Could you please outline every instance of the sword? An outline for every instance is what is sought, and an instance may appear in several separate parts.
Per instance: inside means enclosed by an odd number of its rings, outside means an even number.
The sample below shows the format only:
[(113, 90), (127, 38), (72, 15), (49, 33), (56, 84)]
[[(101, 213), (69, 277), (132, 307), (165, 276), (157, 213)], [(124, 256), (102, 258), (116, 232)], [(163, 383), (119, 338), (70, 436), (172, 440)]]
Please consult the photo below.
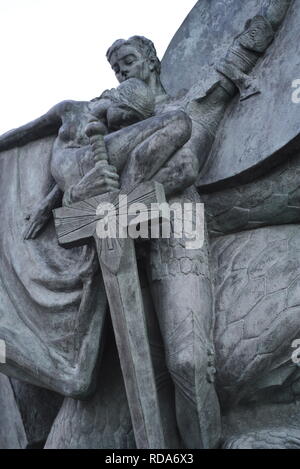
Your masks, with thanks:
[[(99, 207), (110, 202), (118, 219), (124, 221), (124, 209), (135, 203), (143, 203), (146, 207), (145, 220), (150, 219), (151, 204), (165, 202), (165, 196), (163, 186), (154, 182), (146, 182), (135, 187), (124, 194), (122, 190), (91, 198), (53, 211), (58, 240), (61, 246), (68, 247), (85, 244), (94, 237), (109, 305), (111, 317), (118, 350), (133, 427), (137, 448), (150, 449), (165, 448), (164, 437), (148, 338), (143, 301), (140, 284), (135, 251), (134, 240), (128, 237), (124, 238), (99, 239), (97, 235), (97, 224), (106, 222), (112, 214), (104, 218), (99, 215)], [(127, 228), (135, 223), (134, 217), (128, 216), (127, 224)], [(99, 145), (104, 147), (100, 137), (100, 142), (93, 141), (94, 149), (99, 149)], [(104, 159), (103, 154), (98, 159)]]

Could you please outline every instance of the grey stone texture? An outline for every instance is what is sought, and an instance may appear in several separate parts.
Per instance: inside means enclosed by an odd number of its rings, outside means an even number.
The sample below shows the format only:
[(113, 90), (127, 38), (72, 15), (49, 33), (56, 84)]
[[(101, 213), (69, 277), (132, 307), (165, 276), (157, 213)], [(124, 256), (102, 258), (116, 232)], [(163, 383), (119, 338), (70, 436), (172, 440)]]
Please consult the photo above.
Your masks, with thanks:
[(20, 411), (16, 402), (13, 390), (10, 382), (8, 378), (1, 374), (0, 377), (0, 406), (1, 416), (0, 437), (1, 449), (25, 449), (28, 442)]
[[(126, 305), (126, 318), (132, 321), (126, 288), (134, 279), (135, 308), (139, 306), (149, 338), (141, 344), (151, 353), (147, 365), (156, 387), (156, 418), (160, 415), (163, 437), (155, 435), (166, 448), (299, 448), (299, 367), (291, 361), (293, 339), (300, 339), (299, 302), (299, 224), (298, 110), (291, 100), (291, 83), (297, 71), (298, 0), (252, 0), (241, 4), (240, 0), (199, 0), (171, 43), (161, 67), (152, 42), (141, 36), (115, 42), (106, 55), (121, 85), (90, 102), (64, 101), (37, 120), (0, 137), (1, 195), (5, 201), (0, 232), (0, 339), (7, 340), (7, 363), (0, 365), (1, 376), (0, 381), (0, 404), (6, 406), (6, 420), (0, 434), (0, 446), (32, 447), (45, 444), (45, 448), (119, 448), (150, 447), (154, 442), (136, 429), (142, 421), (133, 408), (133, 395), (142, 373), (138, 375), (135, 383), (128, 379), (128, 360), (121, 353), (117, 315)], [(84, 209), (100, 197), (111, 198), (120, 187), (127, 192), (136, 184), (141, 191), (146, 180), (163, 185), (168, 202), (205, 202), (206, 212), (205, 241), (202, 249), (187, 250), (185, 237), (136, 243), (136, 259), (133, 251), (117, 256), (90, 243), (65, 249), (59, 245), (51, 211), (62, 206), (60, 214)], [(85, 240), (93, 235), (77, 216), (66, 224), (68, 241)], [(121, 258), (131, 262), (131, 270), (118, 279)], [(122, 287), (122, 295), (111, 296), (117, 280)], [(36, 400), (37, 415), (28, 406), (31, 399)]]
[(104, 353), (106, 358), (102, 363), (100, 370), (101, 378), (94, 396), (85, 401), (74, 400), (69, 398), (64, 400), (48, 438), (45, 449), (97, 449), (101, 448), (112, 449), (117, 448), (132, 449), (136, 447), (127, 400), (118, 357), (111, 326), (107, 326), (106, 332), (107, 342)]
[[(286, 154), (291, 154), (300, 147), (297, 138), (299, 134), (298, 105), (292, 105), (292, 81), (298, 78), (297, 45), (299, 41), (299, 6), (297, 1), (292, 3), (285, 22), (275, 39), (253, 72), (254, 81), (261, 93), (251, 99), (239, 102), (239, 95), (232, 101), (220, 126), (217, 137), (204, 168), (200, 174), (198, 184), (210, 190), (238, 181), (247, 180), (255, 169), (257, 174), (258, 168), (255, 166), (263, 163), (261, 173), (274, 164), (284, 161)], [(198, 2), (173, 39), (167, 51), (162, 64), (162, 81), (168, 91), (174, 95), (183, 89), (188, 90), (200, 81), (204, 89), (210, 86), (214, 78), (212, 72), (226, 53), (233, 37), (241, 32), (241, 26), (250, 18), (259, 13), (264, 2), (257, 0), (250, 0), (242, 4), (234, 0), (224, 0), (217, 3), (208, 0)]]

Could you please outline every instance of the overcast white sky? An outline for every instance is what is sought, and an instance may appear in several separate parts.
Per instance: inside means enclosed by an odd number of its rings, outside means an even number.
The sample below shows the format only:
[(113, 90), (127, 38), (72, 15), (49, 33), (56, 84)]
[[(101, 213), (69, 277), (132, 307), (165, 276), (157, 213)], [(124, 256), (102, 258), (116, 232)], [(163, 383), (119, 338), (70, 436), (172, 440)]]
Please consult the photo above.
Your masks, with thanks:
[(161, 59), (171, 39), (191, 9), (196, 4), (196, 0), (12, 0), (0, 0), (1, 81), (0, 86), (0, 134), (6, 131), (19, 126), (41, 115), (55, 104), (65, 99), (88, 100), (100, 94), (104, 89), (111, 88), (116, 85), (116, 80), (105, 57), (106, 51), (114, 40), (122, 37), (127, 38), (136, 34), (147, 36), (154, 41)]

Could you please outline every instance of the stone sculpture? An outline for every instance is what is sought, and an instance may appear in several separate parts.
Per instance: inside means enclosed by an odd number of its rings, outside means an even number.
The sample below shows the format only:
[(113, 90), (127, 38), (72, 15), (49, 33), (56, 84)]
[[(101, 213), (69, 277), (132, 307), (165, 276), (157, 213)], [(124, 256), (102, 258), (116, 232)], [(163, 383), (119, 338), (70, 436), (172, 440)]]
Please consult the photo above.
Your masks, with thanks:
[[(135, 287), (142, 295), (151, 356), (149, 386), (152, 372), (156, 382), (157, 404), (156, 417), (160, 414), (162, 430), (161, 446), (179, 448), (299, 447), (300, 434), (294, 420), (299, 392), (299, 369), (291, 360), (291, 343), (299, 334), (297, 236), (297, 157), (297, 121), (288, 137), (277, 141), (276, 151), (271, 141), (265, 144), (259, 158), (255, 153), (255, 138), (250, 157), (230, 168), (227, 144), (236, 112), (245, 123), (250, 109), (264, 93), (263, 87), (251, 70), (266, 70), (289, 30), (295, 32), (295, 26), (288, 28), (299, 15), (299, 4), (290, 0), (249, 1), (241, 10), (239, 1), (209, 2), (199, 1), (170, 46), (163, 63), (163, 79), (168, 95), (160, 79), (160, 64), (151, 40), (138, 36), (116, 41), (106, 54), (121, 86), (88, 103), (67, 101), (57, 105), (44, 116), (0, 138), (1, 186), (6, 201), (1, 236), (1, 294), (0, 338), (7, 343), (7, 363), (0, 365), (0, 371), (18, 381), (5, 378), (0, 389), (16, 385), (14, 411), (30, 405), (22, 386), (35, 386), (37, 394), (45, 388), (53, 393), (53, 419), (39, 432), (24, 430), (21, 416), (19, 446), (43, 444), (47, 448), (127, 448), (157, 445), (137, 431), (132, 394), (125, 379), (126, 395), (107, 308), (107, 301), (94, 244), (66, 250), (58, 245), (51, 210), (63, 205), (56, 213), (64, 216), (90, 199), (118, 190), (155, 181), (163, 186), (169, 202), (205, 202), (207, 218), (205, 243), (202, 249), (187, 250), (185, 238), (151, 240), (136, 246), (140, 284)], [(224, 7), (230, 12), (216, 25), (224, 28), (224, 36), (215, 32), (211, 58), (194, 56), (191, 68), (181, 66), (186, 61), (190, 64), (189, 47), (180, 48), (188, 30), (194, 47), (202, 27), (200, 18), (210, 19)], [(241, 147), (242, 153), (250, 148), (249, 137)], [(216, 61), (215, 66), (202, 64), (205, 59)], [(170, 73), (177, 65), (181, 67), (178, 75)], [(191, 89), (178, 96), (179, 87)], [(62, 406), (56, 393), (65, 397)], [(243, 32), (243, 15), (248, 20)], [(108, 257), (110, 269), (115, 261)], [(123, 374), (126, 363), (121, 356)], [(120, 343), (116, 332), (119, 353)]]

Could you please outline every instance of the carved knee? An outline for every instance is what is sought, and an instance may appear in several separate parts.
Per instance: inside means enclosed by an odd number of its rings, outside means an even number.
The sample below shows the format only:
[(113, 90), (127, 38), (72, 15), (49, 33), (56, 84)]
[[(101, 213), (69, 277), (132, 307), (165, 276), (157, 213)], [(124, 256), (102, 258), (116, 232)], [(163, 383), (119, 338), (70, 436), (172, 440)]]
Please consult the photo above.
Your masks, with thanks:
[(182, 344), (180, 351), (173, 350), (166, 353), (166, 360), (167, 366), (176, 387), (183, 391), (184, 394), (188, 394), (191, 400), (194, 400), (193, 397), (196, 391), (197, 383), (206, 380), (208, 384), (213, 384), (215, 381), (216, 368), (215, 367), (215, 357), (213, 349), (210, 346), (206, 351), (198, 346), (196, 351), (190, 343), (186, 347)]
[(188, 187), (195, 183), (197, 178), (198, 172), (199, 167), (197, 158), (193, 152), (188, 148), (183, 147), (177, 152), (176, 159), (173, 163), (174, 179), (176, 178), (177, 184), (179, 180), (180, 181), (185, 181), (185, 187)]
[(206, 368), (207, 357), (198, 357), (198, 361), (203, 362), (196, 364), (195, 359), (195, 355), (191, 347), (187, 347), (177, 352), (169, 353), (168, 352), (166, 356), (167, 366), (172, 377), (175, 383), (182, 385), (185, 381), (187, 385), (194, 385), (197, 371), (198, 368), (203, 369), (204, 364)]
[(187, 396), (191, 401), (195, 402), (195, 373), (196, 369), (195, 364), (193, 360), (193, 353), (191, 353), (187, 350), (183, 350), (178, 353), (167, 355), (167, 366), (171, 375), (172, 379), (177, 390), (178, 391), (185, 396)]
[(187, 350), (183, 350), (178, 353), (174, 355), (173, 360), (171, 360), (172, 365), (171, 366), (174, 370), (177, 375), (184, 376), (191, 378), (193, 378), (195, 374), (195, 366), (194, 359), (192, 351)]

